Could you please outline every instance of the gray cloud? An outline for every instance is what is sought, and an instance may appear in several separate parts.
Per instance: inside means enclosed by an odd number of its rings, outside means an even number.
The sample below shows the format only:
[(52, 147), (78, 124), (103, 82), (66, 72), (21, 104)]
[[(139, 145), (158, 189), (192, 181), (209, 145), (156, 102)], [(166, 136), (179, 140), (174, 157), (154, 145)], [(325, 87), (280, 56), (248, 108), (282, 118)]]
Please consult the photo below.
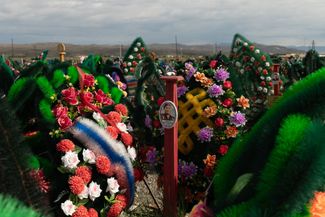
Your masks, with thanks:
[(321, 0), (307, 0), (303, 1), (291, 0), (198, 0), (135, 0), (131, 1), (119, 0), (53, 0), (49, 1), (27, 0), (1, 0), (0, 11), (0, 43), (10, 42), (11, 37), (18, 43), (34, 42), (61, 41), (69, 43), (98, 44), (106, 44), (129, 43), (137, 36), (142, 36), (147, 43), (162, 42), (173, 42), (175, 34), (181, 43), (200, 43), (231, 42), (233, 35), (238, 32), (244, 35), (251, 40), (261, 43), (287, 45), (302, 45), (315, 39), (317, 44), (325, 44), (323, 22), (325, 18), (325, 2)]

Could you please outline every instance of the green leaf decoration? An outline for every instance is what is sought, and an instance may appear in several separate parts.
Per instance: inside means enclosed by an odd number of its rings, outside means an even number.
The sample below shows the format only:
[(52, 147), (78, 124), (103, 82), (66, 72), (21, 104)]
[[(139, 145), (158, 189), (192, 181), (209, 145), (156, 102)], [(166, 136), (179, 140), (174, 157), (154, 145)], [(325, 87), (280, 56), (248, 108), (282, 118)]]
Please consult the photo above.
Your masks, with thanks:
[(11, 86), (14, 80), (14, 74), (10, 68), (5, 62), (5, 60), (3, 56), (0, 56), (0, 77), (1, 75), (0, 84), (0, 90), (4, 91), (4, 93), (7, 93)]
[(113, 100), (115, 103), (119, 103), (121, 99), (123, 96), (123, 92), (117, 87), (113, 87), (111, 90), (111, 96)]
[(109, 93), (109, 89), (111, 85), (110, 85), (109, 81), (106, 77), (102, 75), (98, 75), (97, 77), (96, 75), (96, 79), (98, 83), (98, 88), (102, 90), (105, 94)]
[(68, 66), (68, 71), (67, 73), (70, 79), (70, 83), (74, 84), (78, 81), (79, 77), (78, 71), (77, 70), (75, 66), (70, 66), (69, 68)]
[(98, 55), (93, 55), (91, 54), (82, 62), (81, 66), (83, 70), (87, 73), (92, 74), (96, 74), (101, 71), (100, 68), (103, 62), (102, 58)]
[(20, 201), (14, 198), (7, 195), (0, 194), (0, 216), (3, 217), (45, 217), (45, 216), (37, 212), (31, 208), (25, 205)]
[(41, 99), (39, 103), (39, 109), (41, 116), (47, 124), (54, 125), (56, 123), (56, 119), (52, 112), (52, 103), (48, 101), (50, 100), (45, 99)]
[(248, 185), (251, 180), (253, 176), (253, 174), (249, 173), (248, 174), (244, 174), (240, 176), (237, 180), (235, 184), (228, 195), (226, 201), (227, 199), (227, 203), (233, 202), (244, 188)]
[(63, 73), (62, 69), (57, 69), (53, 72), (53, 76), (50, 82), (53, 86), (56, 90), (57, 89), (61, 86), (63, 85), (66, 80), (64, 72)]
[(34, 78), (28, 77), (26, 78), (21, 78), (17, 80), (16, 81), (11, 87), (7, 95), (8, 101), (12, 106), (13, 104), (13, 110), (18, 111), (33, 94), (36, 89), (36, 83)]
[(36, 81), (38, 86), (44, 95), (44, 96), (47, 100), (52, 101), (56, 100), (56, 93), (51, 84), (45, 76), (40, 76), (42, 77), (38, 77)]

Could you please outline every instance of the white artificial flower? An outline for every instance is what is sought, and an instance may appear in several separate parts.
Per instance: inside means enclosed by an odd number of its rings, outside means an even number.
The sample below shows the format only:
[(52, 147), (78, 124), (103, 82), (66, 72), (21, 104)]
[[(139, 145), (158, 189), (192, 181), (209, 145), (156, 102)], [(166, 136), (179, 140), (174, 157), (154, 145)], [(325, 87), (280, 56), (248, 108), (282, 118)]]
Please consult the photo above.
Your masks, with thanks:
[(108, 186), (107, 187), (106, 192), (108, 192), (109, 190), (110, 194), (114, 194), (118, 192), (119, 190), (119, 185), (117, 181), (114, 177), (110, 177), (112, 178), (108, 178), (107, 181)]
[(271, 81), (273, 79), (269, 76), (267, 76), (266, 79), (266, 81)]
[(267, 88), (263, 88), (263, 92), (266, 93), (268, 92), (268, 89)]
[(258, 67), (258, 71), (260, 72), (264, 69), (262, 67)]
[(78, 154), (76, 152), (68, 151), (68, 153), (67, 151), (63, 157), (61, 157), (62, 163), (63, 161), (63, 166), (69, 169), (73, 169), (77, 168), (77, 166), (80, 161), (78, 158)]
[(137, 154), (136, 153), (136, 149), (134, 147), (128, 146), (127, 149), (127, 151), (131, 160), (134, 161), (136, 158)]
[(252, 61), (250, 62), (252, 62), (256, 61), (255, 60), (254, 56), (253, 58), (252, 56), (250, 60)]
[(117, 123), (116, 126), (121, 132), (127, 132), (127, 126), (123, 123)]
[(129, 59), (132, 59), (130, 60), (134, 59), (133, 55), (129, 55)]
[(124, 68), (124, 72), (127, 73), (128, 71), (128, 69), (126, 68)]
[(88, 190), (89, 198), (93, 201), (100, 196), (100, 195), (102, 191), (100, 187), (101, 186), (96, 183), (97, 182), (92, 181), (89, 185)]
[(96, 162), (96, 157), (94, 153), (90, 150), (88, 149), (84, 149), (82, 153), (83, 157), (83, 159), (84, 161), (89, 163), (90, 164), (95, 164)]
[(259, 54), (260, 52), (259, 48), (258, 50), (257, 48), (255, 51), (256, 54)]
[(70, 216), (75, 212), (76, 208), (76, 207), (72, 202), (71, 200), (67, 200), (63, 203), (61, 203), (61, 208), (63, 211), (65, 215)]
[(245, 70), (244, 72), (244, 69), (240, 69), (240, 73), (243, 74), (244, 74)]
[(77, 195), (79, 198), (80, 199), (84, 199), (88, 198), (88, 189), (86, 185), (85, 184), (83, 191), (79, 194)]
[(136, 43), (137, 47), (140, 47), (142, 44), (139, 42)]
[(239, 67), (241, 66), (241, 63), (237, 61), (235, 64), (238, 68)]
[(138, 48), (136, 46), (134, 49), (134, 52), (138, 52)]
[(246, 42), (245, 41), (244, 46), (248, 46), (248, 43)]
[(264, 64), (268, 67), (271, 65), (269, 64), (271, 63), (267, 62)]
[(263, 89), (260, 85), (258, 88), (258, 91), (262, 91)]
[(264, 76), (260, 76), (260, 79), (263, 80), (266, 78)]
[(128, 61), (127, 66), (132, 66), (132, 64), (133, 63), (129, 62)]
[(107, 124), (103, 117), (98, 113), (97, 112), (93, 112), (93, 116), (92, 114), (93, 117), (101, 127), (106, 128), (107, 126)]

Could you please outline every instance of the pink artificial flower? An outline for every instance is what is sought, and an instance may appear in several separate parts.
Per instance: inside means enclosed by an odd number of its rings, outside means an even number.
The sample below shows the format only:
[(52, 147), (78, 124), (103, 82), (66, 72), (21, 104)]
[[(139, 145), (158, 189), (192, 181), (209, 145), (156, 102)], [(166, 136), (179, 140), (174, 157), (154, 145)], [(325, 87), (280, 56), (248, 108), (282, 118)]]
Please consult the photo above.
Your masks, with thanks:
[(80, 96), (83, 100), (84, 102), (88, 103), (92, 103), (94, 98), (93, 94), (91, 92), (87, 91), (86, 91), (82, 93), (81, 92)]
[(95, 98), (97, 102), (102, 104), (105, 105), (112, 105), (114, 103), (112, 99), (111, 99), (100, 89), (96, 92), (95, 93)]
[(100, 185), (99, 185), (95, 182), (92, 181), (89, 185), (88, 191), (89, 195), (89, 198), (93, 201), (100, 196), (100, 195), (102, 191), (100, 187)]
[(70, 88), (65, 89), (61, 91), (61, 93), (63, 97), (64, 100), (71, 105), (77, 105), (78, 103), (77, 95), (77, 91), (74, 87), (70, 87)]
[(72, 124), (73, 124), (71, 119), (67, 116), (62, 116), (58, 118), (57, 121), (61, 129), (64, 130), (72, 126)]
[(63, 106), (64, 105), (59, 104), (57, 105), (53, 108), (52, 112), (56, 118), (63, 116), (67, 116), (68, 114), (68, 108)]
[(94, 86), (95, 82), (94, 76), (90, 74), (84, 74), (84, 86), (86, 87), (90, 87)]

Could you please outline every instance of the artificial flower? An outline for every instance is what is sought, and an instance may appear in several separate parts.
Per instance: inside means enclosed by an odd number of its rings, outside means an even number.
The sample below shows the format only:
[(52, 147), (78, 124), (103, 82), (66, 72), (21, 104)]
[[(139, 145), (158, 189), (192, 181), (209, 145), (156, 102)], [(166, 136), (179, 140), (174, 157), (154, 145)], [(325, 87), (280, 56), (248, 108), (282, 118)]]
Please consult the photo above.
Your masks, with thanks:
[(202, 115), (203, 116), (208, 118), (214, 116), (217, 112), (217, 106), (208, 106), (210, 107), (206, 107), (203, 112)]
[(38, 187), (40, 191), (44, 193), (48, 193), (50, 188), (50, 184), (46, 179), (45, 174), (44, 176), (44, 171), (41, 169), (33, 169), (28, 173), (33, 180), (34, 180)]
[(91, 164), (95, 164), (96, 162), (96, 157), (95, 155), (91, 150), (87, 149), (83, 149), (82, 156), (83, 154), (83, 160), (88, 163)]
[(224, 94), (224, 89), (223, 91), (222, 86), (215, 84), (213, 84), (213, 85), (209, 87), (207, 91), (210, 97), (215, 97), (215, 98)]
[(131, 160), (134, 161), (136, 158), (136, 149), (134, 147), (128, 146), (127, 149), (127, 151)]
[(71, 200), (67, 200), (63, 203), (61, 203), (61, 208), (65, 215), (70, 216), (74, 213), (77, 207), (75, 206)]
[(91, 208), (88, 210), (88, 213), (89, 217), (98, 217), (98, 213), (95, 209)]
[(246, 119), (245, 114), (244, 114), (239, 111), (238, 112), (234, 112), (230, 115), (229, 119), (231, 124), (235, 125), (237, 127), (243, 126), (245, 125), (247, 120)]
[(122, 132), (121, 135), (121, 139), (123, 143), (127, 146), (131, 146), (133, 142), (133, 138), (130, 134), (126, 132)]
[(67, 151), (63, 157), (61, 157), (61, 161), (63, 162), (63, 166), (69, 169), (73, 169), (77, 168), (77, 166), (80, 161), (78, 158), (78, 154), (76, 152), (68, 151), (68, 153)]
[(68, 107), (63, 106), (62, 104), (59, 104), (55, 106), (52, 110), (52, 112), (56, 118), (63, 116), (68, 116)]
[(95, 92), (95, 100), (99, 103), (103, 104), (104, 105), (112, 105), (114, 103), (112, 99), (111, 99), (100, 89), (96, 91)]
[(71, 119), (67, 116), (60, 116), (57, 120), (58, 123), (61, 129), (64, 130), (68, 128), (73, 124)]
[(56, 145), (56, 150), (60, 152), (65, 153), (69, 151), (73, 151), (75, 149), (75, 145), (71, 140), (67, 139), (64, 139), (62, 140), (58, 143)]
[(213, 137), (213, 129), (210, 127), (204, 127), (206, 128), (203, 128), (197, 133), (198, 139), (200, 142), (210, 142), (212, 137)]
[(123, 206), (119, 203), (114, 203), (110, 208), (107, 214), (107, 217), (118, 217), (121, 213), (123, 210)]
[(116, 127), (112, 126), (108, 126), (106, 129), (108, 133), (113, 139), (117, 139), (118, 137), (118, 129)]
[(125, 116), (129, 115), (128, 114), (128, 110), (126, 106), (122, 104), (117, 104), (117, 106), (116, 104), (114, 108), (115, 110), (116, 111), (122, 115)]
[(236, 137), (238, 133), (238, 131), (236, 127), (234, 126), (227, 126), (226, 131), (225, 129), (225, 133), (228, 139), (229, 138), (236, 138)]
[(310, 209), (311, 217), (321, 217), (325, 216), (325, 192), (315, 192), (314, 194), (314, 198), (311, 202), (311, 207)]
[(158, 106), (162, 106), (161, 105), (165, 100), (165, 98), (163, 97), (159, 97), (157, 101)]
[(155, 119), (152, 121), (152, 124), (155, 129), (156, 128), (160, 128), (161, 126), (161, 124), (159, 120)]
[(107, 123), (103, 117), (99, 113), (95, 112), (94, 111), (92, 117), (96, 120), (99, 125), (105, 128), (107, 127)]
[(142, 181), (144, 177), (144, 173), (142, 169), (138, 167), (136, 167), (132, 170), (134, 170), (134, 178), (136, 182), (141, 181)]
[(84, 74), (83, 78), (84, 86), (86, 87), (90, 87), (94, 86), (95, 82), (95, 79), (93, 75), (89, 74)]
[(95, 199), (99, 197), (102, 191), (100, 187), (100, 185), (93, 181), (89, 184), (88, 191), (88, 192), (90, 200), (94, 201)]
[(150, 164), (154, 164), (156, 162), (157, 154), (158, 154), (156, 148), (150, 148), (146, 153), (146, 159), (145, 161)]
[(214, 77), (216, 80), (220, 81), (224, 81), (228, 79), (229, 77), (229, 72), (227, 72), (224, 68), (221, 68), (217, 69), (215, 74)]
[(219, 117), (215, 119), (215, 122), (214, 122), (217, 127), (222, 127), (224, 124), (224, 119)]
[(242, 97), (236, 99), (239, 107), (243, 107), (241, 108), (245, 109), (250, 107), (249, 100), (250, 99), (248, 99), (243, 96), (240, 96)]
[(203, 161), (207, 168), (208, 167), (214, 167), (216, 163), (216, 155), (212, 155), (208, 154), (206, 158), (206, 159), (203, 160)]
[(89, 217), (87, 208), (85, 206), (81, 205), (82, 206), (79, 206), (73, 214), (72, 217)]
[(210, 68), (215, 68), (217, 64), (218, 61), (216, 60), (211, 60), (209, 64)]
[(101, 174), (106, 175), (109, 171), (111, 168), (111, 163), (109, 159), (105, 156), (101, 155), (96, 158), (96, 165), (97, 171)]
[(78, 103), (77, 95), (77, 91), (74, 87), (70, 87), (68, 88), (61, 91), (61, 93), (64, 101), (65, 100), (68, 104), (73, 105), (77, 105)]
[(122, 123), (117, 123), (116, 126), (119, 130), (121, 132), (127, 132), (127, 127), (124, 123), (120, 122)]
[(228, 151), (229, 147), (226, 145), (220, 145), (218, 149), (218, 153), (222, 155), (225, 155)]
[(231, 98), (226, 98), (222, 103), (223, 106), (227, 108), (233, 105), (231, 104), (233, 103)]
[(184, 85), (180, 85), (182, 86), (178, 86), (177, 89), (177, 96), (180, 97), (185, 94), (188, 90), (188, 89), (189, 88)]
[(197, 174), (198, 169), (196, 165), (192, 162), (189, 163), (181, 160), (179, 160), (178, 169), (178, 173), (180, 177), (187, 179), (191, 178), (195, 175)]
[(86, 187), (84, 182), (82, 178), (78, 176), (71, 176), (68, 181), (69, 186), (70, 190), (73, 194), (77, 195), (82, 193)]
[(86, 185), (83, 190), (80, 194), (77, 195), (79, 199), (82, 199), (80, 200), (88, 198), (88, 189)]
[(230, 81), (224, 81), (223, 83), (223, 87), (226, 89), (231, 89), (232, 87), (232, 82)]
[(115, 124), (120, 123), (122, 120), (121, 116), (118, 112), (114, 111), (112, 111), (107, 114), (107, 118)]
[(145, 122), (145, 126), (148, 128), (152, 128), (152, 120), (149, 115), (146, 115), (144, 122)]
[(75, 175), (83, 179), (84, 183), (87, 184), (91, 181), (92, 175), (92, 171), (89, 167), (85, 166), (79, 166), (75, 171)]
[(87, 91), (80, 93), (80, 96), (83, 101), (83, 102), (88, 103), (92, 103), (94, 98), (93, 94), (91, 92)]
[(110, 194), (114, 194), (118, 192), (119, 191), (119, 187), (120, 187), (117, 180), (113, 177), (109, 178), (108, 177), (107, 182), (108, 186), (107, 187), (106, 192), (110, 192)]

